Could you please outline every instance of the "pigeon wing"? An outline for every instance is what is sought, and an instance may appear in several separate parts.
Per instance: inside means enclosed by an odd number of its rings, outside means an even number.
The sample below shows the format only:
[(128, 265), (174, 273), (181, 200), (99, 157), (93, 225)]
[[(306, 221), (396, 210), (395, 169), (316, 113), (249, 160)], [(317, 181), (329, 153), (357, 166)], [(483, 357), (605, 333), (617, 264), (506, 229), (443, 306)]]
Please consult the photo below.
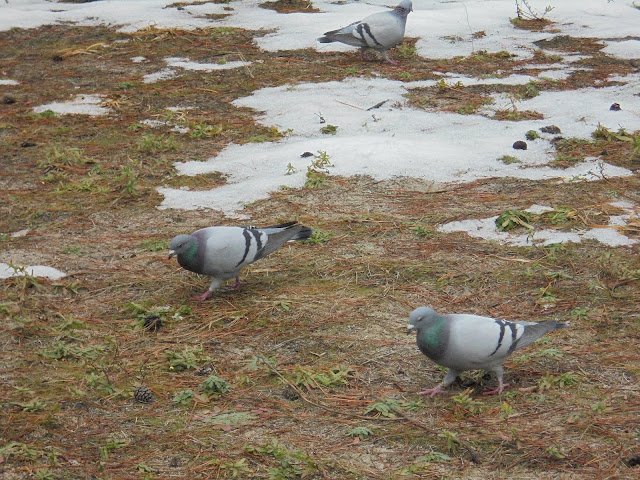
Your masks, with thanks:
[(446, 317), (450, 322), (450, 332), (443, 365), (453, 368), (459, 371), (484, 368), (490, 365), (501, 364), (512, 351), (512, 347), (523, 336), (525, 327), (516, 323), (481, 316), (462, 314), (446, 315)]
[(233, 278), (241, 268), (256, 260), (260, 249), (267, 239), (266, 234), (262, 234), (254, 228), (218, 226), (206, 228), (194, 233), (206, 236), (205, 247), (203, 257), (203, 266), (202, 273), (223, 278)]

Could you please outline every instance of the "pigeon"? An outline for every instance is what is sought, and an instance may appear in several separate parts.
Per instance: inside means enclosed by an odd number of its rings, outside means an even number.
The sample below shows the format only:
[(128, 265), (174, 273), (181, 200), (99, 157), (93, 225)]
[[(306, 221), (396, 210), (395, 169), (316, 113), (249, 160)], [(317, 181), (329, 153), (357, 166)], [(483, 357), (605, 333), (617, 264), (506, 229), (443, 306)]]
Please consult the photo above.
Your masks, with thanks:
[(213, 280), (208, 290), (203, 294), (191, 299), (203, 301), (212, 296), (212, 292), (219, 288), (224, 280), (235, 278), (236, 282), (234, 288), (240, 288), (239, 273), (242, 268), (270, 254), (289, 241), (308, 239), (313, 233), (312, 229), (293, 221), (285, 223), (261, 228), (250, 226), (214, 226), (198, 230), (189, 235), (185, 234), (178, 235), (172, 239), (170, 244), (169, 259), (176, 255), (178, 263), (187, 270), (197, 273), (212, 276)]
[(360, 21), (355, 22), (343, 28), (327, 32), (321, 37), (317, 39), (320, 43), (340, 42), (361, 48), (361, 57), (364, 61), (364, 52), (368, 49), (378, 50), (386, 62), (394, 64), (398, 63), (389, 58), (386, 51), (398, 45), (404, 38), (407, 16), (413, 10), (411, 0), (403, 0), (392, 10), (373, 14)]
[(509, 321), (468, 314), (457, 314), (441, 315), (427, 307), (421, 307), (414, 310), (410, 315), (407, 334), (417, 330), (417, 344), (421, 352), (436, 363), (449, 369), (443, 383), (418, 393), (433, 396), (452, 384), (460, 372), (468, 370), (481, 369), (494, 372), (498, 380), (498, 387), (483, 393), (487, 395), (501, 393), (508, 384), (503, 383), (503, 372), (502, 363), (513, 352), (531, 344), (548, 332), (567, 327), (569, 323), (550, 321), (543, 322)]

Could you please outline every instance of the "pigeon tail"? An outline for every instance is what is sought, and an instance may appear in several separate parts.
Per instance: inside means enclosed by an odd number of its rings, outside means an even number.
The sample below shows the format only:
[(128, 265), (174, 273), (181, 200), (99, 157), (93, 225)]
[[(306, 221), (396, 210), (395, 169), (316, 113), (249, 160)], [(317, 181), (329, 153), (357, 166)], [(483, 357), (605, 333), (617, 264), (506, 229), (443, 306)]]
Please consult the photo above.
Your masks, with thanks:
[(523, 348), (531, 344), (548, 332), (554, 331), (560, 329), (569, 327), (571, 324), (554, 321), (545, 321), (526, 325), (523, 335), (513, 344), (510, 350), (513, 351)]
[(313, 233), (313, 229), (309, 227), (303, 226), (301, 226), (301, 228), (297, 234), (293, 237), (292, 237), (290, 241), (295, 241), (308, 239)]

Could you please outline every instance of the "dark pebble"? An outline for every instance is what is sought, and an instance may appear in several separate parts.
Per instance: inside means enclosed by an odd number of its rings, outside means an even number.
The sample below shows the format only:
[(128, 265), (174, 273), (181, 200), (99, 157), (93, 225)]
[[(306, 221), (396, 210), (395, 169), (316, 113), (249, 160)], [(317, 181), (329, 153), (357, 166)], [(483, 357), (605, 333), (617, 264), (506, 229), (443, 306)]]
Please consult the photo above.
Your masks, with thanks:
[(31, 142), (25, 142), (27, 141), (23, 142), (22, 142), (20, 146), (23, 148), (25, 148), (37, 146), (35, 143)]
[(640, 455), (635, 455), (630, 458), (626, 462), (629, 467), (634, 467), (640, 465)]
[(523, 150), (527, 150), (527, 143), (523, 141), (516, 141), (515, 143), (514, 141), (513, 147), (514, 149)]
[(610, 110), (613, 111), (620, 111), (621, 109), (620, 105), (618, 103), (614, 103), (610, 106)]
[(63, 57), (62, 57), (59, 55), (54, 55), (52, 58), (53, 61), (55, 62), (59, 62), (63, 61)]
[(295, 401), (300, 398), (299, 394), (292, 388), (288, 387), (283, 391), (282, 396), (286, 399), (291, 401)]
[(2, 99), (2, 103), (6, 105), (13, 104), (17, 101), (12, 97), (8, 96), (4, 96)]
[(305, 158), (310, 157), (314, 155), (313, 153), (307, 151), (307, 152), (302, 153), (300, 156), (301, 158)]
[(194, 372), (195, 375), (200, 376), (208, 376), (213, 373), (215, 369), (213, 364), (211, 363), (207, 363)]
[(556, 135), (561, 133), (561, 132), (560, 128), (554, 125), (551, 125), (540, 128), (540, 131), (544, 133), (556, 134)]
[(144, 327), (146, 330), (155, 332), (159, 330), (163, 325), (163, 323), (161, 319), (156, 315), (152, 315), (147, 317), (144, 319)]

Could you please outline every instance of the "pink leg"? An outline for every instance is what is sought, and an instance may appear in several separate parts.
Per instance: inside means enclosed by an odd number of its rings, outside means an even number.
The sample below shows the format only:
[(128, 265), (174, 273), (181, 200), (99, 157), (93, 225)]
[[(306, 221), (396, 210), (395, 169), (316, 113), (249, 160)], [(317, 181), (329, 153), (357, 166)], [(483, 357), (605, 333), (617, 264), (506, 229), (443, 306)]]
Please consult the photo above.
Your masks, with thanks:
[(237, 290), (241, 288), (242, 286), (247, 284), (247, 282), (240, 281), (238, 276), (237, 278), (236, 276), (236, 280), (234, 285), (225, 287), (226, 290)]
[(208, 290), (199, 296), (195, 296), (190, 299), (192, 300), (204, 301), (206, 300), (212, 296), (212, 292), (209, 290)]
[(440, 393), (444, 393), (444, 391), (440, 383), (436, 387), (418, 392), (419, 395), (428, 395), (433, 398), (436, 394)]
[(499, 379), (499, 384), (497, 388), (483, 392), (483, 395), (501, 394), (505, 388), (506, 387), (510, 385), (508, 384), (503, 383), (502, 379)]
[(383, 61), (390, 64), (395, 65), (396, 65), (400, 62), (392, 60), (388, 55), (386, 51), (385, 51), (383, 52), (382, 53)]

